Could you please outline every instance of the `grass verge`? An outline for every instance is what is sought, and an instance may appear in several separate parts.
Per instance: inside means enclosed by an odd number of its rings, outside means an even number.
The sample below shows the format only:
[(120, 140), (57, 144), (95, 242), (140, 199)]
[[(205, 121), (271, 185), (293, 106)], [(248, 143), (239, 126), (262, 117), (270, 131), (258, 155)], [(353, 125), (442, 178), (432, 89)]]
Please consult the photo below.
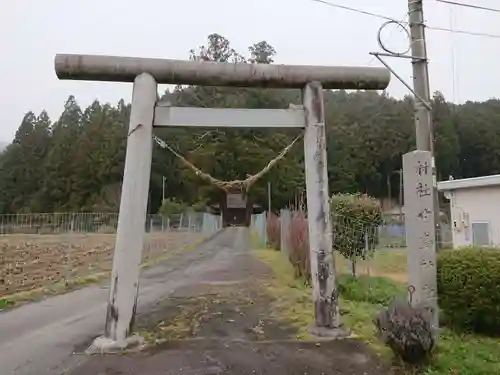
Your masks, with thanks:
[[(382, 249), (377, 249), (372, 257), (365, 260), (359, 260), (356, 267), (358, 276), (359, 275), (384, 276), (398, 282), (403, 282), (404, 284), (407, 280), (407, 261), (406, 259), (407, 253), (406, 249), (390, 248), (384, 248)], [(336, 254), (335, 258), (337, 269), (342, 273), (351, 273), (351, 263), (344, 258), (340, 254)]]
[(266, 249), (254, 251), (255, 257), (268, 265), (272, 268), (275, 277), (261, 282), (261, 285), (274, 299), (270, 306), (270, 312), (274, 315), (286, 320), (298, 329), (297, 339), (312, 339), (307, 331), (307, 327), (313, 320), (313, 316), (311, 295), (309, 287), (305, 282), (294, 278), (294, 271), (292, 265), (284, 258), (280, 252), (275, 250)]
[[(68, 280), (60, 280), (42, 288), (38, 288), (28, 291), (21, 292), (6, 296), (0, 298), (0, 311), (18, 307), (25, 303), (40, 299), (49, 296), (57, 295), (76, 290), (85, 286), (103, 281), (110, 278), (110, 271), (105, 272), (100, 272), (85, 277)], [(194, 248), (205, 239), (203, 239), (194, 243), (183, 246), (158, 257), (146, 261), (141, 264), (141, 268), (146, 269), (155, 266), (155, 265), (183, 252)]]
[[(384, 360), (392, 360), (391, 353), (376, 337), (372, 321), (373, 317), (389, 299), (388, 297), (404, 293), (405, 289), (403, 285), (386, 278), (362, 276), (358, 282), (343, 275), (339, 280), (341, 292), (340, 304), (343, 322), (349, 327), (356, 336), (366, 342)], [(457, 334), (446, 328), (441, 329), (438, 349), (434, 360), (429, 367), (418, 372), (424, 375), (487, 375), (500, 374), (500, 339), (490, 338), (469, 334)], [(300, 332), (297, 339), (305, 339), (309, 338), (305, 327), (313, 321), (313, 313), (310, 287), (300, 280), (295, 280), (292, 267), (279, 251), (265, 249), (255, 251), (256, 258), (266, 263), (273, 269), (275, 277), (265, 285), (269, 293), (273, 294), (276, 300), (269, 308), (277, 314), (283, 316), (296, 324)], [(394, 366), (394, 374), (415, 374), (415, 370)]]

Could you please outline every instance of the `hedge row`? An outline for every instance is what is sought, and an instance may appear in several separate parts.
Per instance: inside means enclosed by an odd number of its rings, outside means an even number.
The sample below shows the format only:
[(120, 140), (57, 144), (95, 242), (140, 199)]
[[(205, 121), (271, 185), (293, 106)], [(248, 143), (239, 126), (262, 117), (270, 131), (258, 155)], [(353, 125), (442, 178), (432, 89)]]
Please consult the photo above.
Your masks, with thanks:
[(471, 331), (493, 335), (500, 335), (500, 250), (493, 248), (474, 248), (470, 247), (457, 250), (442, 250), (438, 256), (438, 275), (437, 279), (439, 304), (445, 324)]

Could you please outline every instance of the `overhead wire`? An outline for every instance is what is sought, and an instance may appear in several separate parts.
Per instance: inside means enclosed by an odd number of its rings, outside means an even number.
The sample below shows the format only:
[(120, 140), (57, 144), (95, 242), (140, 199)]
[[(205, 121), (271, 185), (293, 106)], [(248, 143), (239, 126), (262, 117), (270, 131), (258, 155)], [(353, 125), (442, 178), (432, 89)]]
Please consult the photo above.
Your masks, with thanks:
[[(393, 23), (400, 25), (408, 24), (408, 22), (398, 20), (390, 16), (365, 10), (358, 8), (323, 0), (308, 0), (313, 2), (328, 6), (353, 12), (364, 15), (382, 19), (386, 21), (386, 24)], [(454, 23), (450, 19), (450, 28), (425, 25), (428, 30), (447, 32), (454, 34), (458, 34), (489, 38), (500, 39), (500, 34), (495, 34), (466, 30), (462, 30), (454, 28)], [(500, 9), (489, 8), (477, 5), (467, 4), (449, 0), (435, 0), (438, 2), (445, 3), (450, 5), (461, 6), (481, 10), (500, 13)], [(452, 45), (452, 56), (453, 86), (454, 96), (456, 95), (455, 78), (455, 55), (454, 46)], [(376, 113), (374, 117), (378, 116), (381, 113)], [(384, 102), (379, 109), (380, 110), (385, 104)], [(369, 65), (373, 60), (371, 58)]]
[(474, 4), (462, 3), (462, 2), (446, 0), (434, 0), (437, 2), (446, 4), (460, 7), (464, 7), (472, 9), (487, 11), (491, 12), (500, 13), (500, 9), (496, 8), (492, 8)]
[[(383, 19), (387, 21), (400, 22), (396, 19), (392, 17), (377, 13), (372, 12), (357, 8), (347, 6), (329, 1), (323, 0), (307, 0), (309, 1), (325, 5), (332, 7), (346, 10), (365, 15), (378, 18)], [(433, 26), (426, 25), (426, 28), (430, 30), (447, 32), (481, 37), (485, 37), (497, 39), (500, 39), (500, 34), (495, 34), (465, 30), (447, 28), (443, 27)]]
[(475, 32), (466, 30), (454, 29), (439, 27), (431, 26), (427, 26), (428, 29), (438, 31), (442, 31), (454, 33), (459, 34), (475, 36), (481, 37), (485, 37), (497, 39), (500, 39), (500, 34), (493, 34), (481, 32)]
[(325, 5), (342, 9), (351, 11), (362, 14), (379, 18), (384, 19), (388, 21), (395, 21), (395, 19), (381, 14), (371, 12), (356, 8), (350, 7), (344, 5), (338, 4), (323, 0), (308, 0), (310, 1), (320, 3)]

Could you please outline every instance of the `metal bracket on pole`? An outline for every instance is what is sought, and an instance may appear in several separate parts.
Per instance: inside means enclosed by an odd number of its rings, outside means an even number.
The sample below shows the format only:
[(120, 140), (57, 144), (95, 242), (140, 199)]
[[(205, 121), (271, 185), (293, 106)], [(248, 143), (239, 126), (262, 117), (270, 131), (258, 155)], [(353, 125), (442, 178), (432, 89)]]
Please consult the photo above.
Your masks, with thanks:
[[(377, 40), (379, 47), (385, 52), (371, 52), (370, 55), (374, 56), (409, 90), (414, 96), (428, 111), (432, 110), (431, 104), (427, 101), (423, 99), (421, 95), (417, 94), (415, 90), (383, 60), (382, 57), (391, 57), (411, 59), (412, 63), (423, 62), (427, 62), (428, 60), (424, 52), (423, 56), (414, 56), (413, 54), (409, 54), (412, 49), (412, 44), (414, 41), (409, 30), (403, 25), (403, 22), (399, 22), (395, 20), (390, 20), (383, 23), (377, 33)], [(398, 26), (410, 42), (405, 51), (396, 51), (392, 50), (385, 45), (382, 40), (382, 30), (389, 25), (394, 25)], [(411, 26), (414, 22), (410, 21), (409, 25)]]
[(426, 58), (416, 56), (399, 54), (384, 53), (378, 52), (372, 52), (371, 55), (376, 55), (386, 57), (390, 57), (403, 58), (415, 60), (417, 61), (426, 60), (428, 61), (428, 59), (424, 59)]
[(370, 52), (369, 54), (377, 58), (395, 77), (414, 95), (417, 100), (418, 100), (430, 111), (432, 110), (432, 106), (427, 102), (419, 95), (418, 95), (412, 87), (397, 73), (381, 58), (381, 56), (394, 57), (398, 57), (415, 58), (411, 56), (395, 55), (393, 56), (389, 54), (383, 54), (375, 52)]

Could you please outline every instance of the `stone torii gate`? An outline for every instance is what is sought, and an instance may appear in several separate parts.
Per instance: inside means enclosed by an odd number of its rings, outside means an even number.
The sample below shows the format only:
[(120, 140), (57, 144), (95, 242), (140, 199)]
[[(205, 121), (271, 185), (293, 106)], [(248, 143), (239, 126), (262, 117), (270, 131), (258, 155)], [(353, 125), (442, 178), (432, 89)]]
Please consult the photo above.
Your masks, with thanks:
[[(92, 347), (99, 351), (112, 351), (124, 348), (140, 339), (132, 334), (137, 303), (140, 263), (144, 236), (152, 156), (153, 127), (170, 126), (215, 127), (249, 127), (304, 128), (305, 175), (306, 179), (309, 238), (315, 321), (311, 326), (311, 333), (321, 336), (341, 336), (346, 334), (340, 321), (334, 259), (332, 255), (332, 245), (329, 203), (323, 89), (356, 89), (377, 90), (386, 89), (390, 80), (390, 73), (386, 68), (243, 64), (107, 56), (62, 54), (55, 57), (55, 70), (59, 79), (70, 80), (133, 82), (133, 93), (119, 215), (104, 336), (96, 339)], [(290, 109), (235, 109), (185, 108), (165, 106), (158, 100), (157, 84), (179, 84), (240, 87), (289, 88), (303, 89), (303, 107)]]

